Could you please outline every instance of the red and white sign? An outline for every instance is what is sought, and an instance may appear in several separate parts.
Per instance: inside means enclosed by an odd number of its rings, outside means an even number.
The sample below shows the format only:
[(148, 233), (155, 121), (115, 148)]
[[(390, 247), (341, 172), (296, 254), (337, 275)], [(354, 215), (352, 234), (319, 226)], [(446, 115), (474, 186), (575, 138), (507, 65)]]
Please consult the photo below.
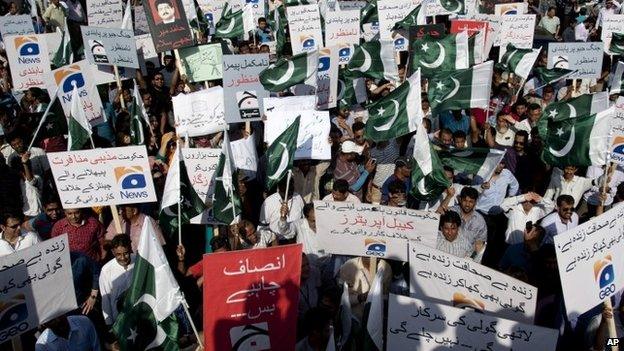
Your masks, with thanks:
[(476, 20), (467, 20), (464, 19), (460, 20), (451, 20), (450, 34), (454, 34), (459, 33), (465, 30), (468, 34), (468, 36), (472, 36), (472, 35), (480, 32), (484, 32), (484, 44), (483, 51), (486, 58), (489, 53), (489, 51), (493, 44), (492, 40), (493, 36), (491, 34), (492, 29), (490, 26), (488, 21)]

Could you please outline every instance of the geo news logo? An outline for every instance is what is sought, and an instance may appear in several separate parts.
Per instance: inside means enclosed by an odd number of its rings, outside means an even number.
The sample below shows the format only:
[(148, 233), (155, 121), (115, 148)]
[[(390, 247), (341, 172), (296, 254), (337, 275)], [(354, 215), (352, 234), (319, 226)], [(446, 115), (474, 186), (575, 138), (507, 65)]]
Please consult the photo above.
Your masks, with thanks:
[(314, 37), (310, 35), (301, 35), (299, 39), (300, 42), (303, 50), (306, 51), (310, 51), (315, 49), (317, 45)]
[(403, 51), (407, 50), (407, 46), (405, 38), (401, 37), (399, 37), (394, 40), (394, 45), (395, 51)]
[(120, 193), (121, 199), (138, 199), (147, 198), (149, 195), (146, 189), (147, 184), (142, 166), (124, 166), (114, 168), (115, 177), (120, 188), (121, 188)]
[(10, 338), (18, 335), (25, 331), (29, 330), (29, 323), (27, 322), (28, 316), (28, 311), (24, 294), (17, 294), (4, 302), (0, 302), (0, 343), (1, 343)]
[(18, 62), (21, 64), (32, 64), (41, 63), (40, 52), (40, 48), (38, 43), (36, 37), (21, 36), (14, 39), (14, 43), (16, 50), (18, 54)]
[(386, 242), (382, 240), (370, 239), (365, 239), (364, 243), (365, 247), (365, 254), (369, 256), (371, 256), (384, 257), (386, 252)]
[(612, 259), (611, 255), (607, 255), (602, 259), (600, 259), (594, 263), (594, 275), (595, 279), (599, 286), (599, 292), (598, 297), (602, 300), (606, 298), (615, 293), (616, 289), (614, 282), (615, 278), (614, 269), (612, 263)]

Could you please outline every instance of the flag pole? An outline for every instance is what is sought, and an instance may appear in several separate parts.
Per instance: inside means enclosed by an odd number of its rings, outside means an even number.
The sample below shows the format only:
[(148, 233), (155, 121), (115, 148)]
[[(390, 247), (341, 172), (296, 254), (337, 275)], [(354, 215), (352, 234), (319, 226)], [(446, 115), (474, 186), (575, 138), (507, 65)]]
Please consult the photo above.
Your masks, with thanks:
[(113, 67), (116, 83), (118, 90), (120, 101), (121, 109), (125, 111), (126, 107), (125, 102), (123, 97), (123, 93), (119, 72), (118, 67), (117, 65), (113, 65)]
[(287, 202), (288, 198), (288, 194), (290, 189), (289, 188), (292, 172), (292, 170), (288, 170), (287, 176), (287, 180), (286, 189), (283, 200), (285, 202)]
[(182, 295), (182, 305), (186, 315), (188, 319), (192, 329), (197, 339), (197, 343), (200, 345), (201, 349), (204, 349), (203, 341), (201, 339), (198, 331), (195, 325), (191, 316), (188, 308), (188, 304), (185, 297), (183, 293), (181, 291)]
[(59, 89), (59, 87), (57, 87), (54, 93), (53, 97), (50, 102), (46, 108), (38, 126), (35, 132), (28, 148), (27, 151), (30, 151), (43, 124), (44, 124), (46, 117), (50, 110), (52, 105), (57, 98), (57, 94)]
[[(179, 198), (177, 203), (178, 231), (178, 244), (182, 246), (182, 230), (181, 207), (181, 202)], [(182, 157), (180, 149), (180, 139), (178, 138), (176, 142), (176, 144), (178, 155), (178, 167), (182, 166), (180, 161)], [(180, 194), (181, 196), (181, 168), (178, 173), (178, 186)]]

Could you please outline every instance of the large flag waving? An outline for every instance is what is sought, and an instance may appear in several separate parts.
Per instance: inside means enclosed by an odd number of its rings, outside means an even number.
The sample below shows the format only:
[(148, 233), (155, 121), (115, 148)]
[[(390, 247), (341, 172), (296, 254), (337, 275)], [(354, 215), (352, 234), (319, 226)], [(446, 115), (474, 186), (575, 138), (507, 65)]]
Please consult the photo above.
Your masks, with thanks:
[(304, 84), (316, 87), (316, 83), (318, 66), (318, 51), (313, 51), (292, 56), (290, 59), (282, 58), (262, 71), (259, 76), (260, 81), (264, 88), (273, 92), (280, 92), (297, 84)]
[(86, 117), (79, 95), (77, 87), (74, 86), (72, 97), (70, 113), (68, 121), (68, 151), (81, 150), (88, 141), (90, 141), (92, 132), (91, 127)]
[(180, 289), (172, 273), (162, 248), (157, 239), (150, 220), (146, 217), (143, 224), (137, 252), (135, 259), (131, 285), (126, 292), (122, 307), (112, 330), (117, 336), (122, 350), (144, 350), (156, 348), (167, 350), (178, 350), (178, 328), (177, 321), (173, 312), (183, 301)]
[(609, 52), (614, 55), (623, 55), (624, 53), (624, 33), (619, 33), (613, 32), (609, 49)]
[(272, 189), (287, 173), (292, 167), (297, 146), (297, 140), (300, 123), (300, 115), (292, 123), (283, 133), (278, 136), (268, 148), (266, 152), (267, 165), (266, 170), (266, 189)]
[(432, 110), (439, 111), (452, 110), (470, 108), (487, 108), (489, 104), (491, 85), (491, 81), (493, 70), (493, 62), (489, 61), (468, 69), (435, 75), (429, 82), (429, 88), (428, 95), (430, 104)]
[(244, 34), (243, 17), (243, 9), (233, 12), (228, 2), (226, 2), (224, 8), (222, 12), (222, 16), (215, 26), (215, 32), (214, 36), (218, 38), (236, 38), (241, 36)]
[(449, 34), (441, 38), (436, 38), (426, 35), (423, 38), (414, 40), (409, 44), (413, 49), (414, 56), (411, 59), (411, 66), (413, 72), (420, 67), (423, 77), (431, 77), (440, 72), (448, 72), (460, 69), (467, 69), (469, 66), (469, 45), (467, 32), (464, 31), (456, 34)]
[(383, 324), (384, 307), (383, 284), (383, 279), (385, 268), (383, 265), (379, 265), (373, 281), (372, 286), (368, 294), (364, 307), (363, 320), (364, 334), (364, 345), (363, 350), (368, 351), (379, 351), (383, 350), (383, 335), (384, 331)]
[(421, 4), (417, 5), (406, 17), (395, 24), (392, 30), (396, 30), (400, 29), (409, 30), (410, 27), (414, 27), (417, 25), (426, 25), (427, 23), (424, 9)]
[(532, 68), (540, 53), (541, 49), (527, 49), (517, 48), (510, 43), (507, 46), (506, 51), (497, 65), (497, 68), (510, 72), (512, 72), (523, 78), (527, 78)]
[(141, 95), (139, 91), (139, 87), (134, 80), (133, 99), (129, 108), (130, 120), (130, 133), (131, 143), (135, 145), (141, 145), (145, 144), (145, 133), (149, 125), (149, 121), (147, 118), (147, 113), (145, 109)]
[(392, 41), (382, 40), (380, 41), (374, 41), (366, 42), (356, 47), (352, 57), (346, 67), (346, 74), (351, 77), (365, 77), (375, 79), (384, 79), (393, 82), (398, 80), (398, 71), (395, 58), (394, 45)]
[(285, 12), (285, 6), (279, 5), (278, 7), (273, 9), (270, 13), (268, 18), (267, 18), (269, 25), (273, 31), (275, 37), (276, 47), (276, 52), (278, 56), (280, 56), (286, 43), (286, 26), (287, 22)]
[(124, 11), (121, 25), (121, 29), (135, 30), (133, 29), (132, 14), (132, 1), (127, 1), (126, 9)]
[(385, 97), (367, 106), (369, 118), (367, 121), (365, 131), (366, 137), (376, 142), (390, 140), (407, 134), (415, 131), (422, 122), (424, 116), (422, 111), (421, 102), (421, 97), (420, 71), (418, 70), (405, 82)]
[(551, 69), (548, 69), (544, 67), (535, 67), (533, 71), (535, 77), (541, 82), (542, 86), (548, 85), (556, 82), (567, 77), (577, 71), (561, 68), (555, 67)]
[(441, 150), (438, 154), (443, 165), (447, 166), (458, 172), (463, 172), (476, 175), (484, 181), (489, 181), (496, 167), (501, 162), (506, 152), (497, 149), (477, 148), (465, 148), (463, 149)]
[(417, 200), (428, 201), (438, 199), (445, 189), (451, 186), (451, 182), (446, 178), (443, 170), (443, 166), (441, 161), (428, 139), (425, 127), (421, 124), (418, 128), (417, 132), (414, 137), (415, 139), (415, 144), (412, 157), (416, 161), (411, 174), (411, 180), (412, 186), (411, 193)]
[(371, 0), (366, 3), (364, 7), (361, 8), (360, 13), (360, 25), (362, 28), (363, 24), (370, 23), (378, 21), (378, 19), (377, 0)]
[[(64, 29), (61, 35), (61, 41), (51, 61), (52, 65), (58, 68), (73, 63), (73, 53), (71, 43), (71, 38), (68, 27), (66, 19), (65, 20), (65, 24)], [(57, 26), (57, 31), (61, 31), (60, 30)]]
[(238, 217), (241, 212), (241, 200), (238, 191), (238, 174), (233, 161), (230, 146), (229, 137), (227, 131), (224, 134), (223, 147), (215, 173), (215, 189), (213, 197), (213, 217), (220, 222), (228, 224), (233, 224), (237, 222)]

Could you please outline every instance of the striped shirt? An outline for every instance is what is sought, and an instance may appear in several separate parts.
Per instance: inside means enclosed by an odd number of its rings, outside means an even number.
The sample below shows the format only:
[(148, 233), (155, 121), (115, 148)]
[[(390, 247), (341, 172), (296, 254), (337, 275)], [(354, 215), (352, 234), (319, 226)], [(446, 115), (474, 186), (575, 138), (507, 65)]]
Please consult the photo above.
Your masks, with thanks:
[(474, 252), (473, 247), (464, 232), (460, 229), (458, 235), (454, 241), (448, 241), (441, 232), (438, 233), (436, 249), (455, 256), (462, 258), (468, 258)]

